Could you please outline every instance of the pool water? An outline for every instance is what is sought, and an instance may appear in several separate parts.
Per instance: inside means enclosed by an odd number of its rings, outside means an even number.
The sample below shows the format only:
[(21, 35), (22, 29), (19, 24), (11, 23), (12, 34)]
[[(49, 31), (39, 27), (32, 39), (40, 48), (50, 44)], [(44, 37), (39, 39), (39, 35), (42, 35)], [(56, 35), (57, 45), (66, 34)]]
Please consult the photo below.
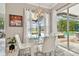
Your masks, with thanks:
[(67, 36), (69, 33), (69, 36), (72, 36), (76, 33), (74, 32), (64, 32), (64, 36)]

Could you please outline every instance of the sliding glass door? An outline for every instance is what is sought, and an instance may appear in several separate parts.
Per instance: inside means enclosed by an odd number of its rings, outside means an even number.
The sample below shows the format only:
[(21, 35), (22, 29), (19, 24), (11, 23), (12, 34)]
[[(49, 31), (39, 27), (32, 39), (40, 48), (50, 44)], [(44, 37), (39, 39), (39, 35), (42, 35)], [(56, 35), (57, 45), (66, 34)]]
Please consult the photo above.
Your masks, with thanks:
[(73, 6), (69, 8), (68, 8), (61, 12), (57, 14), (58, 19), (57, 23), (58, 27), (57, 25), (58, 33), (58, 41), (59, 43), (58, 44), (74, 52), (79, 54), (79, 4), (77, 4)]
[(69, 37), (69, 49), (74, 52), (79, 53), (79, 4), (75, 5), (69, 8), (69, 34), (70, 32)]

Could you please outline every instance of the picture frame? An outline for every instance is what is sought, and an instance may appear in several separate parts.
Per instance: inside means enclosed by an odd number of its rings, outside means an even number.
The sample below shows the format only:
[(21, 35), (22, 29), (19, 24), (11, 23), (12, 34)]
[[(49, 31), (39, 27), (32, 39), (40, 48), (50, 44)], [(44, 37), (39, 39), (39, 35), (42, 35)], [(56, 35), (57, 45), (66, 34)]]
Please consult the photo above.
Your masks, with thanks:
[(22, 27), (23, 25), (23, 17), (19, 15), (14, 15), (10, 14), (9, 17), (9, 26), (12, 27)]

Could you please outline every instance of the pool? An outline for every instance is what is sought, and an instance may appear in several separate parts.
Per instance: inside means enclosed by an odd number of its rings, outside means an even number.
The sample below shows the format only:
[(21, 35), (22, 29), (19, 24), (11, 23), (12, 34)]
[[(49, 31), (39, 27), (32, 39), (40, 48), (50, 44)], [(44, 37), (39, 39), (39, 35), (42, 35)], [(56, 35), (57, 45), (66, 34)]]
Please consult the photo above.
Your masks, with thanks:
[(64, 32), (64, 36), (66, 37), (69, 33), (69, 36), (73, 36), (75, 33), (76, 32), (71, 32), (67, 33), (69, 32)]

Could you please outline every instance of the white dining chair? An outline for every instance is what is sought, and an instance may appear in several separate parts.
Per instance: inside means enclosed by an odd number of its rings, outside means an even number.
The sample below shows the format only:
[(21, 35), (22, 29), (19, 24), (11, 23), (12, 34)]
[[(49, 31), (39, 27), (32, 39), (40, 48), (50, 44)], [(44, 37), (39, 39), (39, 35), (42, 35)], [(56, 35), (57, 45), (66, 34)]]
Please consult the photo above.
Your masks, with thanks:
[[(30, 55), (31, 53), (31, 45), (26, 43), (21, 43), (21, 42), (20, 38), (18, 34), (16, 34), (15, 37), (17, 44), (19, 48), (19, 52), (21, 50), (25, 50), (23, 49), (28, 50), (23, 52), (27, 54), (28, 52), (29, 51), (29, 53)], [(22, 53), (23, 53), (22, 51), (21, 54)], [(20, 54), (20, 53), (19, 53), (19, 54)]]

